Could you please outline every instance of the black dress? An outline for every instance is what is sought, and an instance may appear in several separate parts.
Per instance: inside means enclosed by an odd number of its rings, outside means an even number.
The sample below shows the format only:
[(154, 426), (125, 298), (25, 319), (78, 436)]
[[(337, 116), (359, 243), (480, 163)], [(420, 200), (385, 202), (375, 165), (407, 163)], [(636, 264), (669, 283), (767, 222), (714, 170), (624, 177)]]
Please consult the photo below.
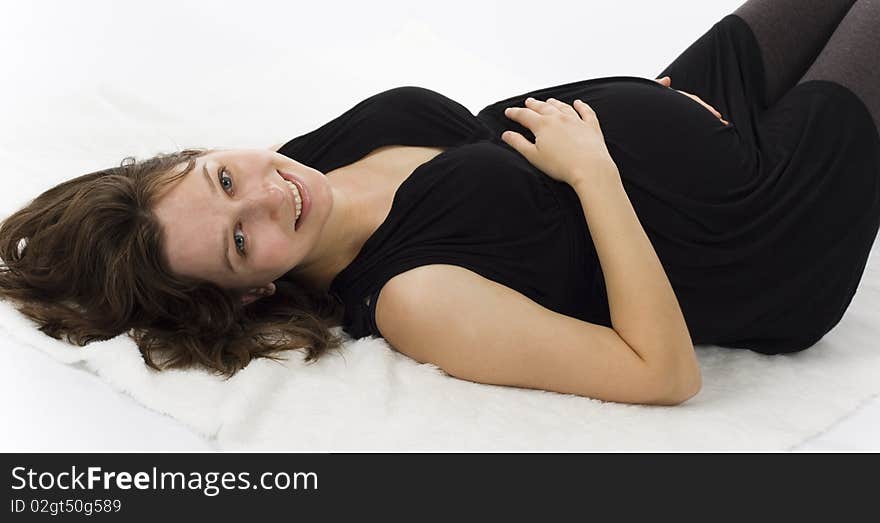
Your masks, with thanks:
[[(388, 217), (367, 241), (353, 262), (334, 278), (330, 290), (345, 303), (344, 330), (354, 338), (380, 334), (375, 322), (375, 299), (387, 279), (416, 266), (438, 263), (459, 265), (513, 289), (553, 311), (611, 327), (604, 279), (577, 194), (571, 187), (547, 176), (499, 138), (503, 130), (514, 129), (533, 141), (533, 133), (502, 115), (507, 106), (523, 106), (526, 97), (556, 98), (571, 104), (578, 97), (593, 106), (631, 202), (673, 286), (694, 343), (746, 348), (765, 354), (807, 349), (838, 323), (855, 292), (880, 223), (880, 137), (864, 104), (847, 88), (824, 80), (797, 85), (772, 107), (763, 107), (763, 73), (758, 46), (748, 26), (732, 14), (720, 21), (661, 74), (672, 76), (674, 90), (645, 78), (621, 76), (585, 80), (524, 93), (487, 106), (476, 117), (462, 105), (432, 90), (411, 86), (395, 88), (370, 97), (318, 129), (289, 141), (278, 152), (323, 172), (351, 163), (379, 147), (392, 144), (443, 147), (448, 149), (416, 169), (398, 188)], [(700, 104), (675, 89), (694, 93), (718, 109), (730, 124), (726, 126)]]

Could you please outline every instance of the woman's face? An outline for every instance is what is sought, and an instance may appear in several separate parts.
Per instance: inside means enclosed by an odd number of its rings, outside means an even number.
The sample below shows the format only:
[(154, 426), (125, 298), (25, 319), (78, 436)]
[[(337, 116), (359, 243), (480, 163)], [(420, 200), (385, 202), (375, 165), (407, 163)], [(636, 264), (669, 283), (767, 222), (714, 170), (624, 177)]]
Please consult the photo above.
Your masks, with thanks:
[[(176, 182), (156, 204), (154, 211), (165, 232), (164, 251), (173, 273), (213, 282), (222, 287), (243, 292), (263, 287), (271, 294), (274, 290), (272, 282), (302, 262), (315, 246), (332, 207), (332, 193), (324, 175), (318, 171), (270, 150), (250, 149), (215, 150), (197, 158), (193, 169)], [(295, 176), (305, 187), (311, 206), (294, 230), (296, 213), (294, 195), (279, 172)], [(182, 164), (174, 173), (184, 169)]]

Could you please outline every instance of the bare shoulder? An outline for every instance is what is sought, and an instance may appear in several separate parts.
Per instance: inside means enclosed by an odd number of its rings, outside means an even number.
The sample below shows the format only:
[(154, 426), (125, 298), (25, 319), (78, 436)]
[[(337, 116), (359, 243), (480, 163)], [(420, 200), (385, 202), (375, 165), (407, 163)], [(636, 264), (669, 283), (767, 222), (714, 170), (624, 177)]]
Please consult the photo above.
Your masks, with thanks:
[(680, 403), (688, 398), (675, 397), (673, 379), (649, 367), (613, 329), (561, 314), (544, 307), (519, 292), (460, 266), (444, 264), (419, 266), (389, 279), (381, 290), (376, 302), (376, 323), (387, 342), (396, 350), (420, 362), (432, 362), (451, 376), (482, 383), (539, 389), (580, 395), (608, 401), (672, 405)]

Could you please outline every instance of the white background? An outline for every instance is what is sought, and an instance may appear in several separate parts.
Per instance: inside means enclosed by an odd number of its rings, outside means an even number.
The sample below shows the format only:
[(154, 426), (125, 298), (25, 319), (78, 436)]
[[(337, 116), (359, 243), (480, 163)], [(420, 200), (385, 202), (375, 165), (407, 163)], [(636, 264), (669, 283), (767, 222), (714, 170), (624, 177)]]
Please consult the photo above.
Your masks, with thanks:
[[(51, 185), (82, 173), (114, 165), (127, 155), (142, 157), (189, 146), (266, 147), (314, 129), (370, 95), (399, 85), (419, 85), (439, 91), (476, 112), (491, 102), (537, 88), (601, 76), (628, 75), (652, 78), (712, 25), (740, 5), (740, 1), (518, 1), (417, 2), (407, 1), (336, 2), (201, 2), (176, 0), (143, 2), (98, 1), (6, 2), (0, 13), (0, 68), (0, 112), (5, 214)], [(3, 417), (0, 450), (161, 450), (210, 448), (208, 444), (172, 419), (149, 410), (110, 388), (95, 375), (56, 362), (31, 348), (4, 353), (0, 367), (0, 403)], [(876, 399), (845, 421), (806, 443), (801, 450), (880, 450), (880, 407)], [(74, 102), (80, 107), (76, 119), (58, 117)], [(23, 177), (16, 172), (33, 172), (36, 163), (42, 175)]]

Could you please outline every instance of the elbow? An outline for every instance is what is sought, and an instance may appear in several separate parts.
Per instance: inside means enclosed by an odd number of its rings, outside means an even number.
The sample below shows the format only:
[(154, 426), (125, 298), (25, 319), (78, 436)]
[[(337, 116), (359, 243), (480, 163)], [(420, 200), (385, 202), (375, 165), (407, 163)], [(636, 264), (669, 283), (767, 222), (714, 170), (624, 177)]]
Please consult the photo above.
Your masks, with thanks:
[(653, 403), (658, 405), (673, 406), (683, 404), (698, 394), (702, 387), (702, 381), (701, 370), (695, 356), (683, 370), (681, 367), (671, 371), (667, 369), (662, 375), (664, 379), (657, 380), (664, 385), (662, 385), (656, 399)]
[(670, 387), (671, 391), (656, 396), (654, 400), (649, 402), (649, 404), (664, 406), (678, 406), (688, 401), (699, 393), (701, 386), (699, 382), (695, 385), (690, 384), (686, 386), (680, 385)]
[(700, 392), (702, 385), (701, 373), (697, 370), (694, 377), (691, 377), (678, 384), (678, 387), (674, 387), (674, 391), (670, 398), (672, 399), (671, 406), (679, 405), (689, 400), (695, 396)]

